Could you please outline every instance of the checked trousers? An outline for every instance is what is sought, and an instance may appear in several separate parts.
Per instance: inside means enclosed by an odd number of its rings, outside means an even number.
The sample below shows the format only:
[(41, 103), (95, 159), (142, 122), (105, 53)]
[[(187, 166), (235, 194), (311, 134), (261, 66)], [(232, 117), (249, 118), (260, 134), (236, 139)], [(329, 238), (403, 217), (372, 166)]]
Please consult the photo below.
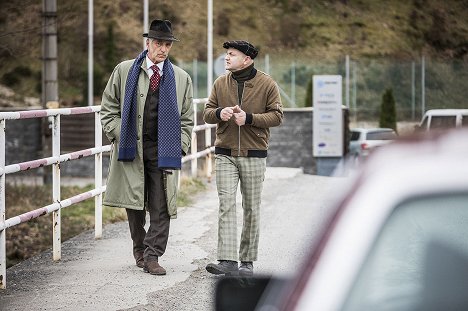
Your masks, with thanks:
[[(216, 181), (219, 200), (218, 239), (218, 260), (247, 261), (256, 261), (258, 254), (259, 232), (261, 196), (266, 167), (266, 158), (242, 157), (234, 157), (216, 154), (215, 159)], [(239, 251), (238, 250), (238, 244), (236, 201), (237, 191), (239, 183), (242, 199), (243, 219)]]

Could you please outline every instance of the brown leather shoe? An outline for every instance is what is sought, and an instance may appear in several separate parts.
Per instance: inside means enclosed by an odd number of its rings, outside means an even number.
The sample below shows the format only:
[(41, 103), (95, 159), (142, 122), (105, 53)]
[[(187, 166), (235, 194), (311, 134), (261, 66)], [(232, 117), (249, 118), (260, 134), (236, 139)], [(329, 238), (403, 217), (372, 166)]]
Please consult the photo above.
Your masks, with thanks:
[(145, 262), (144, 265), (143, 271), (149, 273), (153, 275), (166, 275), (166, 270), (162, 267), (161, 267), (157, 261), (148, 261), (150, 262)]
[(144, 268), (144, 258), (143, 256), (144, 252), (136, 252), (135, 254), (134, 252), (135, 263), (136, 261), (136, 266), (140, 268)]

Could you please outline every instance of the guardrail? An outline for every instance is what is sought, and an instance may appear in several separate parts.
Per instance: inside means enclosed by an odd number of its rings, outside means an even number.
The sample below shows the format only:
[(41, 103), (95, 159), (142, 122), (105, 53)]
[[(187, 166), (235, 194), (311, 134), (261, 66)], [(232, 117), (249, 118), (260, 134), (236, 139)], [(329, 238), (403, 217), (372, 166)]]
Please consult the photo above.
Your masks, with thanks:
[[(53, 261), (61, 260), (61, 209), (90, 198), (95, 197), (95, 238), (102, 238), (102, 194), (107, 189), (102, 184), (102, 153), (111, 151), (111, 145), (102, 146), (102, 128), (99, 114), (101, 106), (51, 109), (11, 112), (0, 112), (0, 248), (0, 289), (6, 288), (6, 229), (53, 212)], [(5, 166), (5, 147), (6, 141), (5, 136), (6, 120), (13, 120), (35, 118), (42, 118), (47, 117), (51, 118), (52, 134), (52, 153), (51, 157)], [(41, 167), (52, 165), (52, 204), (6, 219), (5, 206), (5, 175), (13, 173)], [(76, 115), (95, 113), (95, 147), (66, 154), (60, 155), (60, 115)], [(60, 195), (60, 163), (87, 157), (95, 155), (95, 188), (67, 199), (61, 200)], [(211, 179), (212, 162), (211, 155), (215, 148), (211, 146), (211, 129), (216, 125), (197, 125), (196, 116), (192, 137), (191, 153), (183, 157), (182, 162), (191, 161), (191, 176), (198, 176), (198, 158), (206, 156), (205, 175)], [(198, 131), (205, 131), (205, 145), (203, 150), (197, 151), (197, 135)], [(195, 117), (197, 114), (197, 105), (206, 103), (207, 99), (193, 99)]]
[[(207, 98), (193, 100), (194, 108), (194, 127), (192, 133), (191, 150), (191, 154), (186, 156), (182, 159), (183, 163), (190, 160), (191, 162), (191, 176), (195, 178), (198, 174), (198, 158), (205, 157), (205, 170), (204, 174), (209, 180), (211, 179), (212, 165), (212, 159), (211, 155), (214, 151), (215, 147), (211, 145), (211, 129), (217, 126), (214, 124), (206, 124), (198, 125), (197, 117), (198, 105), (204, 105), (207, 101)], [(205, 145), (201, 151), (198, 151), (197, 133), (204, 130), (205, 138)]]

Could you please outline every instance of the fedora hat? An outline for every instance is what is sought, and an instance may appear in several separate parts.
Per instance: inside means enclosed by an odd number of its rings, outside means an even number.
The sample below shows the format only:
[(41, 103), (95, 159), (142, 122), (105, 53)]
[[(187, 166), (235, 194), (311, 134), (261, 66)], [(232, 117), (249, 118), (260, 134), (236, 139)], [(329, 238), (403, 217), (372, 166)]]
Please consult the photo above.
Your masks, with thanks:
[(179, 40), (173, 36), (171, 22), (167, 20), (162, 20), (156, 19), (151, 22), (151, 24), (148, 33), (144, 33), (143, 36), (144, 37), (162, 40), (173, 41), (181, 41)]

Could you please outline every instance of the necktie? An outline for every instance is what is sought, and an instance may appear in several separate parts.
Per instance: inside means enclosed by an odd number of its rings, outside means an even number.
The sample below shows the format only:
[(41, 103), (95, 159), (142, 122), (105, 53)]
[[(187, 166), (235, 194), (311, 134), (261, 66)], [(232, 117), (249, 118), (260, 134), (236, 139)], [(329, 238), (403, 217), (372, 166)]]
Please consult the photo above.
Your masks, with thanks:
[(153, 74), (150, 79), (150, 88), (153, 92), (157, 89), (159, 85), (160, 79), (159, 69), (157, 65), (152, 65), (151, 68), (153, 70)]

